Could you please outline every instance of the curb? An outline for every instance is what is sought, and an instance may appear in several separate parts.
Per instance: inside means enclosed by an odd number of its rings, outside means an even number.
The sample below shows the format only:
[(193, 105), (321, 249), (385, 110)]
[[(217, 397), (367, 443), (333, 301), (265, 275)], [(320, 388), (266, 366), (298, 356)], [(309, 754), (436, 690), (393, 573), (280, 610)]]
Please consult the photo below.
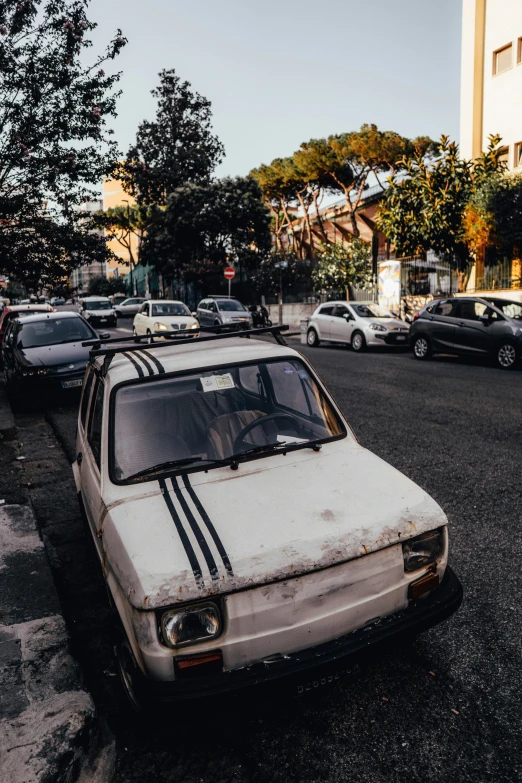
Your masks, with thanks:
[(108, 730), (100, 722), (93, 700), (83, 686), (81, 669), (69, 652), (70, 641), (48, 558), (32, 507), (22, 489), (23, 471), (14, 418), (8, 405), (4, 387), (0, 383), (0, 457), (4, 463), (10, 462), (13, 484), (18, 484), (20, 502), (1, 502), (6, 495), (3, 487), (0, 499), (0, 780), (12, 783), (67, 783), (91, 780), (110, 781), (114, 768), (114, 741)]

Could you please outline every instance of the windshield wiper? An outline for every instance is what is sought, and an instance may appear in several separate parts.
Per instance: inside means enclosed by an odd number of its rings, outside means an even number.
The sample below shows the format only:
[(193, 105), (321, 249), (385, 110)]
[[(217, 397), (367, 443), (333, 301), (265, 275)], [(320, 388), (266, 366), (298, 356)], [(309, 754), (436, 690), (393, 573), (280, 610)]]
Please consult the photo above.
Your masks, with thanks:
[(277, 450), (279, 450), (278, 447), (282, 447), (281, 450), (285, 452), (295, 450), (302, 448), (309, 448), (318, 451), (322, 448), (320, 443), (307, 441), (303, 443), (299, 443), (283, 441), (278, 441), (271, 443), (262, 445), (251, 448), (233, 455), (228, 459), (236, 462), (244, 456)]
[(209, 459), (197, 456), (196, 456), (175, 460), (169, 460), (144, 469), (128, 476), (125, 480), (130, 480), (141, 477), (171, 468), (177, 468), (195, 462), (207, 462), (219, 465), (229, 465), (233, 458), (224, 460), (216, 459)]

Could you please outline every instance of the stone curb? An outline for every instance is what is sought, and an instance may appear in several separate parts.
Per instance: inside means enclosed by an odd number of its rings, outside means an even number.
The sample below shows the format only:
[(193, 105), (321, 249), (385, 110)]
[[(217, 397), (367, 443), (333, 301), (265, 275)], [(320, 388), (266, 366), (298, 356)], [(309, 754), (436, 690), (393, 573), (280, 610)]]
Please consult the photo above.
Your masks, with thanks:
[[(30, 505), (0, 504), (0, 781), (15, 783), (68, 783), (99, 780), (107, 783), (112, 778), (115, 754), (112, 736), (100, 722), (92, 698), (83, 686), (80, 668), (69, 652), (69, 638), (45, 548), (39, 532), (36, 518)], [(0, 428), (12, 421), (16, 439), (15, 422), (7, 403), (4, 387), (0, 383)], [(4, 444), (5, 436), (2, 429), (0, 454), (4, 462), (13, 458), (13, 452), (20, 456), (18, 444)], [(31, 443), (24, 444), (24, 453), (30, 459)]]

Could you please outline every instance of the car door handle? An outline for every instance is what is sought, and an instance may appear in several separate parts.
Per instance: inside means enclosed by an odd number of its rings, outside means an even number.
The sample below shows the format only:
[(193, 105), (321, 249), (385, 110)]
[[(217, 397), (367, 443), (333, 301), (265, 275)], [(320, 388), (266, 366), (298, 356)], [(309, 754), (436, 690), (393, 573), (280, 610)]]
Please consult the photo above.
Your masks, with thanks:
[(77, 455), (77, 464), (80, 465), (81, 465), (83, 459), (83, 455), (80, 451)]

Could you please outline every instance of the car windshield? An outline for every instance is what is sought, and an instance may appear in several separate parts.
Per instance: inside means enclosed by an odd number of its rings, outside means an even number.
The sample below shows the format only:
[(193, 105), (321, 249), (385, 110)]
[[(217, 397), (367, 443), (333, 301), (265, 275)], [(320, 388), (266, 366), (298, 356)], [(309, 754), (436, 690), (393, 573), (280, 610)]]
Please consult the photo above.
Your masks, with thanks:
[(496, 307), (502, 312), (503, 312), (506, 317), (511, 318), (518, 320), (522, 320), (522, 304), (515, 302), (505, 300), (501, 299), (496, 299), (494, 300), (488, 300)]
[(234, 300), (220, 300), (216, 302), (219, 310), (231, 312), (232, 311), (246, 311), (245, 307), (239, 302)]
[(394, 317), (392, 313), (387, 309), (377, 304), (372, 304), (370, 305), (365, 304), (357, 305), (351, 305), (357, 314), (362, 317), (389, 318)]
[(28, 322), (22, 321), (20, 330), (17, 339), (17, 346), (22, 349), (53, 345), (60, 343), (73, 342), (90, 339), (96, 336), (90, 328), (81, 317), (73, 317), (53, 320), (49, 319)]
[(152, 316), (190, 316), (190, 312), (184, 304), (180, 302), (171, 302), (169, 303), (160, 303), (152, 305)]
[(209, 469), (234, 456), (240, 460), (265, 452), (267, 456), (282, 448), (304, 448), (327, 439), (344, 436), (346, 431), (340, 419), (309, 371), (300, 360), (292, 358), (199, 371), (166, 379), (120, 387), (115, 394), (111, 463), (113, 477), (120, 482), (144, 473), (157, 475), (166, 469), (175, 470), (177, 462), (184, 465), (185, 470), (203, 465)]
[(105, 301), (102, 300), (98, 301), (93, 301), (85, 303), (85, 309), (93, 311), (100, 310), (109, 310), (113, 307), (110, 301)]

